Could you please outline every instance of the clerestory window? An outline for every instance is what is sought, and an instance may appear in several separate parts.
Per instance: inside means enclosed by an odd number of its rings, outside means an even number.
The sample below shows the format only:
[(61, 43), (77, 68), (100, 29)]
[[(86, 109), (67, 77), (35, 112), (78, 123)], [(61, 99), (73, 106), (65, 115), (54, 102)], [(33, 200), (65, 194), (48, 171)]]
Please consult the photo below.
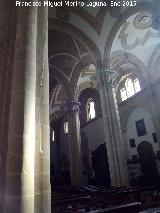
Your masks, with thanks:
[(140, 83), (138, 78), (135, 78), (133, 81), (131, 78), (127, 78), (124, 84), (124, 87), (120, 90), (121, 100), (123, 101), (131, 97), (135, 94), (141, 90)]

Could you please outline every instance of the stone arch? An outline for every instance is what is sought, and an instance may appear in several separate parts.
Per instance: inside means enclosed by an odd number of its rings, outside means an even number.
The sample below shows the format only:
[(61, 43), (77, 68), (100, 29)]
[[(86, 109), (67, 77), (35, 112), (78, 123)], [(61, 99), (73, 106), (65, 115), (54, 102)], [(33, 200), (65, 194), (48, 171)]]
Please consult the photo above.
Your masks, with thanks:
[(78, 86), (75, 93), (75, 99), (78, 100), (81, 94), (85, 89), (90, 88), (94, 88), (94, 87), (90, 81), (87, 81), (83, 83)]
[(99, 50), (93, 41), (92, 41), (81, 31), (70, 24), (68, 23), (64, 23), (60, 21), (58, 22), (54, 20), (49, 19), (49, 25), (50, 29), (48, 30), (52, 31), (53, 30), (62, 31), (76, 37), (76, 38), (80, 38), (79, 40), (84, 44), (88, 51), (88, 54), (85, 54), (79, 61), (74, 68), (74, 71), (72, 72), (72, 76), (70, 81), (71, 85), (72, 98), (74, 98), (76, 94), (74, 93), (73, 95), (73, 93), (75, 90), (78, 79), (83, 67), (92, 63), (96, 66), (97, 69), (95, 70), (97, 71), (99, 67), (102, 67), (102, 59), (101, 54)]
[(128, 108), (125, 112), (121, 117), (121, 127), (122, 133), (126, 131), (126, 128), (127, 122), (129, 118), (129, 117), (134, 110), (139, 106), (136, 105), (132, 105), (129, 107)]
[(69, 99), (71, 97), (72, 91), (69, 85), (69, 83), (67, 79), (64, 77), (66, 76), (64, 76), (59, 72), (54, 72), (51, 70), (56, 69), (51, 65), (53, 64), (49, 64), (50, 73), (50, 77), (55, 79), (56, 80), (61, 84), (63, 85), (66, 90), (67, 94), (67, 98)]
[(160, 78), (160, 70), (156, 70), (159, 69), (160, 52), (160, 45), (158, 45), (153, 52), (150, 58), (148, 65), (148, 70), (150, 71), (149, 76), (149, 78), (151, 82), (155, 80), (157, 80), (157, 73), (158, 75), (159, 73), (158, 78)]
[(79, 16), (82, 19), (88, 23), (98, 34), (99, 36), (101, 32), (101, 28), (103, 24), (104, 19), (106, 15), (109, 11), (109, 7), (100, 7), (96, 15), (96, 17), (94, 17), (86, 12), (85, 10), (81, 11), (80, 8), (76, 7), (78, 8), (70, 8), (72, 12)]
[(71, 84), (74, 90), (76, 90), (78, 80), (80, 75), (82, 71), (86, 66), (90, 64), (94, 64), (94, 63), (89, 55), (85, 55), (76, 66), (74, 69), (72, 77), (70, 83), (71, 81)]
[[(151, 118), (153, 116), (152, 111), (153, 110), (148, 107), (149, 106), (137, 104), (132, 104), (132, 105), (128, 107), (126, 111), (121, 115), (121, 126), (122, 132), (125, 131), (126, 131), (126, 125), (129, 118), (132, 112), (137, 108), (141, 108), (146, 111), (146, 112), (150, 114)], [(154, 127), (155, 125), (153, 121)]]
[[(111, 60), (110, 58), (111, 63), (110, 63), (112, 66), (112, 62), (115, 63), (114, 60), (116, 60), (116, 58), (118, 58), (117, 60), (120, 60), (121, 59), (125, 61), (126, 59), (126, 64), (129, 64), (133, 66), (133, 70), (136, 74), (137, 73), (136, 71), (140, 70), (143, 80), (144, 84), (147, 79), (147, 77), (146, 72), (147, 68), (144, 63), (140, 60), (134, 55), (132, 53), (128, 53), (127, 51), (127, 53), (124, 51), (115, 51), (117, 52), (113, 52), (111, 56)], [(124, 73), (120, 71), (122, 70), (118, 70), (118, 77), (120, 78), (123, 74)], [(131, 68), (132, 70), (132, 67)]]

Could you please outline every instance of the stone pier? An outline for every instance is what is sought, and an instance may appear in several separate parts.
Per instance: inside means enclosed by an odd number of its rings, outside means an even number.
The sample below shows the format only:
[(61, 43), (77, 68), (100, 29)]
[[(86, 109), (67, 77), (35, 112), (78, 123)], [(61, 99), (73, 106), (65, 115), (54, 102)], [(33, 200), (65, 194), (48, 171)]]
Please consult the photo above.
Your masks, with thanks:
[(6, 170), (6, 179), (4, 213), (36, 213), (51, 213), (50, 200), (50, 174), (49, 127), (49, 98), (48, 61), (47, 54), (48, 56), (47, 41), (48, 34), (47, 21), (48, 17), (47, 12), (47, 7), (17, 7), (16, 37), (15, 46), (13, 68), (12, 75), (11, 98), (9, 117), (8, 147), (7, 151)]
[(124, 149), (121, 132), (120, 127), (119, 117), (117, 107), (115, 96), (114, 88), (116, 80), (116, 77), (114, 72), (105, 68), (97, 70), (97, 89), (99, 90), (101, 102), (102, 112), (104, 127), (105, 138), (107, 149), (107, 151), (109, 166), (111, 182), (112, 187), (113, 186), (121, 186), (128, 185), (128, 176), (126, 160), (125, 156)]
[(69, 127), (69, 131), (68, 135), (69, 145), (70, 163), (70, 167), (71, 183), (73, 185), (81, 185), (82, 183), (82, 164), (81, 147), (80, 128), (79, 113), (79, 109), (80, 103), (76, 101), (70, 101), (69, 104), (69, 111), (68, 115)]

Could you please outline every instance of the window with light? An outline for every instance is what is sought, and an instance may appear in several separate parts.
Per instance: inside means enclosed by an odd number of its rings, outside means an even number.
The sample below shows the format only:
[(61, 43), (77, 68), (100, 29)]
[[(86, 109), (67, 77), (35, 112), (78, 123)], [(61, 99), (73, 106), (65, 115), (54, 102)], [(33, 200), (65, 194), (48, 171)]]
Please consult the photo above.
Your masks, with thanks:
[(64, 124), (64, 134), (67, 134), (68, 132), (68, 121), (65, 121)]
[(55, 133), (54, 129), (51, 129), (51, 142), (55, 142)]
[(88, 121), (94, 119), (95, 117), (95, 104), (92, 98), (90, 98), (87, 103), (87, 119)]
[(121, 89), (120, 90), (121, 100), (123, 101), (131, 97), (141, 90), (141, 88), (140, 83), (138, 78), (135, 78), (134, 80), (130, 78), (127, 78), (124, 84), (124, 87)]

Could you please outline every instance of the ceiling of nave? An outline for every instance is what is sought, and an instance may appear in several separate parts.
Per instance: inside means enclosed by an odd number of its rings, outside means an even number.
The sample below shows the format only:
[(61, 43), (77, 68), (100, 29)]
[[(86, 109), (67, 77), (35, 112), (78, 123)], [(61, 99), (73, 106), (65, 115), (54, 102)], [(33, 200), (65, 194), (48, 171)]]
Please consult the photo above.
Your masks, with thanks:
[[(95, 6), (97, 7), (87, 7), (86, 4), (82, 7), (58, 7), (55, 12), (55, 8), (49, 8), (49, 20), (57, 20), (57, 16), (64, 24), (66, 23), (70, 25), (81, 32), (83, 34), (87, 36), (97, 47), (102, 55), (104, 54), (105, 49), (105, 45), (107, 40), (110, 35), (113, 26), (117, 21), (120, 23), (122, 18), (127, 15), (128, 16), (127, 12), (126, 11), (129, 10), (128, 13), (132, 14), (136, 12), (132, 12), (134, 11), (139, 10), (142, 10), (142, 8), (147, 8), (147, 6), (149, 10), (155, 6), (153, 4), (157, 1), (155, 0), (137, 0), (137, 9), (134, 8), (136, 7), (130, 7), (124, 6), (120, 8), (116, 7), (111, 7), (107, 6), (101, 7)], [(121, 9), (121, 17), (118, 17), (118, 13), (119, 15)], [(114, 30), (117, 30), (116, 26)], [(92, 2), (96, 2), (94, 1), (92, 0)], [(110, 5), (109, 2), (108, 5)], [(84, 1), (87, 2), (89, 1)], [(110, 1), (105, 1), (108, 2)]]
[(135, 56), (140, 60), (146, 65), (148, 65), (149, 60), (153, 52), (157, 46), (160, 42), (160, 33), (159, 31), (152, 28), (152, 16), (153, 16), (151, 12), (142, 11), (135, 14), (130, 17), (125, 21), (124, 21), (122, 25), (118, 31), (113, 43), (111, 51), (111, 55), (114, 56), (114, 53), (118, 51), (123, 51), (128, 52)]
[[(87, 61), (85, 64), (85, 60), (89, 58), (89, 54), (87, 49), (83, 43), (76, 37), (68, 34), (64, 32), (53, 30), (54, 31), (50, 31), (49, 38), (49, 59), (50, 67), (52, 67), (52, 69), (57, 71), (63, 75), (68, 81), (70, 81), (74, 74), (73, 72), (76, 67), (78, 67), (82, 69), (83, 69), (88, 65)], [(84, 61), (81, 64), (80, 61)]]
[[(155, 10), (155, 5), (156, 0), (137, 0), (138, 6), (137, 8), (125, 7), (121, 7), (121, 15), (118, 19), (116, 16), (120, 11), (116, 8), (114, 12), (114, 10), (107, 7), (80, 7), (64, 8), (60, 7), (57, 9), (53, 8), (49, 8), (49, 51), (50, 73), (50, 78), (55, 77), (49, 81), (52, 88), (57, 86), (58, 81), (65, 85), (66, 82), (73, 86), (73, 82), (75, 81), (77, 85), (90, 80), (90, 75), (95, 72), (96, 59), (103, 60), (106, 65), (116, 70), (121, 70), (138, 69), (133, 63), (128, 63), (127, 59), (130, 58), (142, 67), (143, 71), (150, 62), (150, 59), (154, 53), (156, 48), (160, 44), (160, 40), (159, 38), (160, 34), (158, 30), (153, 29), (152, 25), (153, 11), (153, 7)], [(158, 1), (156, 8), (160, 7), (160, 2)], [(83, 73), (87, 73), (84, 79)]]

